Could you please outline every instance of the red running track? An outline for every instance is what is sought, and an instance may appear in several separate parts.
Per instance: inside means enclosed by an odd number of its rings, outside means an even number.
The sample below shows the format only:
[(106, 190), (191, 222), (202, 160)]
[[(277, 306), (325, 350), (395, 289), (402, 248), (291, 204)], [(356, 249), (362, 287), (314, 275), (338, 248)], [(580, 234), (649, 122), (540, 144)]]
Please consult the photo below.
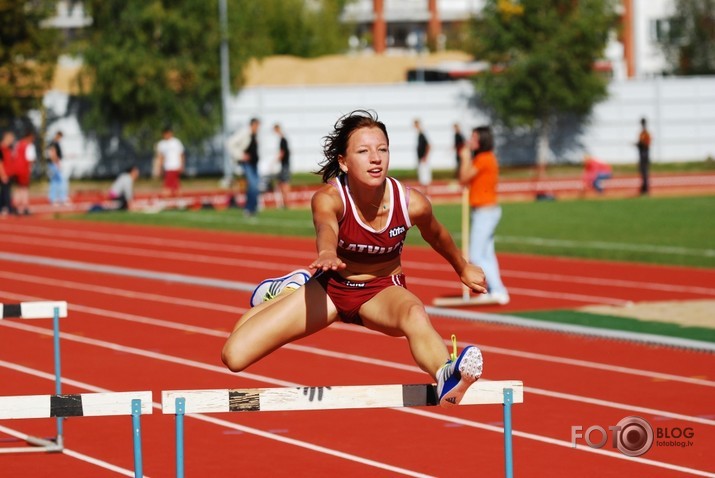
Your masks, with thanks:
[[(225, 336), (246, 306), (251, 288), (260, 278), (308, 264), (313, 256), (312, 240), (23, 218), (0, 222), (3, 244), (0, 254), (0, 299), (3, 303), (33, 300), (67, 300), (70, 317), (61, 320), (64, 392), (152, 390), (158, 402), (162, 390), (310, 385), (363, 385), (389, 383), (425, 383), (429, 379), (415, 367), (403, 339), (390, 338), (351, 326), (337, 325), (278, 351), (239, 375), (229, 373), (218, 358)], [(710, 450), (715, 439), (715, 355), (707, 353), (499, 325), (434, 317), (434, 326), (446, 339), (454, 332), (462, 344), (476, 343), (485, 351), (485, 380), (523, 379), (526, 403), (513, 406), (515, 470), (516, 477), (715, 476)], [(479, 406), (447, 411), (436, 408), (209, 415), (186, 418), (186, 476), (455, 476), (503, 477), (502, 415), (500, 406)], [(713, 298), (715, 271), (505, 255), (499, 257), (513, 300), (508, 307), (479, 309), (498, 312), (575, 307), (589, 303), (622, 303), (626, 301)], [(84, 418), (65, 421), (65, 454), (0, 455), (0, 476), (53, 477), (132, 476), (131, 424), (128, 417)], [(4, 320), (0, 322), (0, 381), (3, 396), (53, 393), (52, 330), (50, 320)], [(660, 433), (693, 430), (687, 447), (656, 445), (641, 458), (626, 457), (608, 444), (597, 450), (578, 440), (575, 449), (571, 441), (571, 426), (608, 428), (631, 415), (644, 417)], [(410, 287), (426, 301), (459, 291), (454, 275), (435, 253), (416, 247), (406, 248), (404, 264)], [(174, 477), (174, 419), (157, 411), (142, 418), (145, 475), (152, 477)], [(47, 436), (54, 432), (54, 419), (4, 421), (0, 425), (25, 433)]]

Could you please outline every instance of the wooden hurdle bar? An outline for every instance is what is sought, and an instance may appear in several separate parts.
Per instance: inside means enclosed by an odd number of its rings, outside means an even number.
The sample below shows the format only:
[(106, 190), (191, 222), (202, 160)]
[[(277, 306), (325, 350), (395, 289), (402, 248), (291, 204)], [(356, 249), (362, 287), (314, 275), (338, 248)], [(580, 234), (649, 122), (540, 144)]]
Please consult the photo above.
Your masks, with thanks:
[[(176, 415), (176, 478), (184, 478), (184, 418), (185, 414), (200, 413), (318, 410), (392, 408), (427, 406), (439, 406), (435, 384), (424, 384), (408, 385), (395, 384), (391, 385), (275, 388), (243, 389), (174, 390), (162, 392), (162, 413)], [(478, 381), (468, 389), (459, 406), (468, 405), (503, 404), (504, 425), (505, 477), (513, 478), (512, 420), (511, 409), (512, 403), (523, 403), (523, 383), (519, 381)]]
[[(145, 414), (151, 414), (153, 410), (152, 397), (152, 391), (139, 391), (137, 392), (93, 393), (56, 395), (0, 396), (0, 420), (11, 419), (46, 418), (56, 417), (60, 418), (71, 417), (105, 416), (132, 415), (132, 420), (134, 463), (135, 478), (143, 477), (143, 465), (141, 445), (141, 428), (140, 415)], [(17, 449), (13, 451), (27, 451)]]
[[(26, 319), (53, 319), (53, 336), (55, 383), (55, 395), (61, 395), (61, 360), (60, 347), (59, 318), (67, 317), (67, 301), (32, 301), (12, 304), (0, 304), (0, 320), (13, 318)], [(26, 435), (24, 440), (32, 446), (24, 447), (0, 448), (0, 453), (38, 451), (55, 452), (61, 452), (63, 448), (63, 418), (58, 417), (56, 423), (56, 437), (48, 439)]]

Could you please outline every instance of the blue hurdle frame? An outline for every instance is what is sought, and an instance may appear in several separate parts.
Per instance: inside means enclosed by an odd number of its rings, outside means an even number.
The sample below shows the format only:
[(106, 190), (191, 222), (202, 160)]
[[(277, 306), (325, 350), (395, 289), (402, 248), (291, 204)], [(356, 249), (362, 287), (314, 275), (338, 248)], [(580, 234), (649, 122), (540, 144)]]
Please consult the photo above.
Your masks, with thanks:
[[(513, 389), (509, 388), (503, 388), (504, 446), (505, 472), (505, 478), (513, 478), (514, 474), (513, 459), (512, 432), (512, 419)], [(185, 407), (185, 398), (178, 396), (175, 400), (175, 424), (176, 434), (175, 438), (176, 442), (176, 478), (184, 478), (184, 429)]]
[[(54, 353), (55, 377), (55, 391), (56, 395), (61, 395), (61, 363), (60, 344), (59, 321), (59, 315), (60, 311), (59, 307), (55, 307), (53, 315), (53, 331)], [(63, 434), (63, 417), (57, 417), (57, 436), (55, 437), (55, 441), (58, 447), (58, 451), (62, 451), (64, 447)]]

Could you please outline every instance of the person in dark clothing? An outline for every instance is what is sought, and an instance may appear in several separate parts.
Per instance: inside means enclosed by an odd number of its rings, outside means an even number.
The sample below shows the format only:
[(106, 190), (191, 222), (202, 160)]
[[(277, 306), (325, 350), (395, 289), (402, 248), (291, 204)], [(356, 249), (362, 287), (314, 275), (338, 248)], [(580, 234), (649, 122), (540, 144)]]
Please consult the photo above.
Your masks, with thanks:
[(284, 209), (289, 207), (290, 181), (290, 151), (288, 143), (280, 125), (276, 123), (274, 126), (274, 132), (280, 137), (277, 160), (280, 164), (280, 171), (277, 176), (278, 184)]
[(455, 177), (458, 178), (460, 169), (462, 149), (465, 147), (465, 140), (464, 136), (461, 131), (460, 126), (457, 122), (453, 125), (454, 131), (454, 145), (456, 165), (455, 173)]
[(237, 132), (228, 139), (227, 146), (229, 152), (236, 162), (241, 165), (246, 183), (246, 195), (245, 212), (246, 216), (252, 217), (256, 215), (258, 207), (258, 200), (260, 191), (259, 184), (260, 179), (258, 173), (259, 151), (257, 136), (261, 121), (257, 118), (252, 118), (249, 124), (249, 128)]
[(649, 177), (650, 155), (651, 136), (647, 128), (647, 122), (645, 118), (641, 118), (640, 122), (641, 126), (641, 130), (636, 144), (639, 155), (639, 171), (641, 179), (640, 195), (647, 195), (649, 192)]

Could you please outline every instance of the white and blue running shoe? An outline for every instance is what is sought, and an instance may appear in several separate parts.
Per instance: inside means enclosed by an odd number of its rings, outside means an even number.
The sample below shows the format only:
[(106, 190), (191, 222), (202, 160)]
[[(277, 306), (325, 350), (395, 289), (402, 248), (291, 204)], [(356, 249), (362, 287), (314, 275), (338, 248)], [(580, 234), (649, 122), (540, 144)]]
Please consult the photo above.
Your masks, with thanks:
[(437, 386), (437, 391), (440, 406), (447, 407), (458, 405), (469, 387), (479, 379), (482, 373), (483, 367), (483, 359), (482, 354), (479, 348), (475, 346), (467, 346), (457, 357), (456, 350), (456, 338), (453, 334), (452, 338), (454, 350), (449, 361), (438, 371), (437, 376), (438, 381)]
[(285, 290), (294, 290), (299, 288), (307, 282), (311, 276), (309, 271), (304, 269), (298, 269), (284, 276), (266, 279), (259, 284), (253, 292), (250, 301), (251, 307), (272, 299), (276, 297)]

